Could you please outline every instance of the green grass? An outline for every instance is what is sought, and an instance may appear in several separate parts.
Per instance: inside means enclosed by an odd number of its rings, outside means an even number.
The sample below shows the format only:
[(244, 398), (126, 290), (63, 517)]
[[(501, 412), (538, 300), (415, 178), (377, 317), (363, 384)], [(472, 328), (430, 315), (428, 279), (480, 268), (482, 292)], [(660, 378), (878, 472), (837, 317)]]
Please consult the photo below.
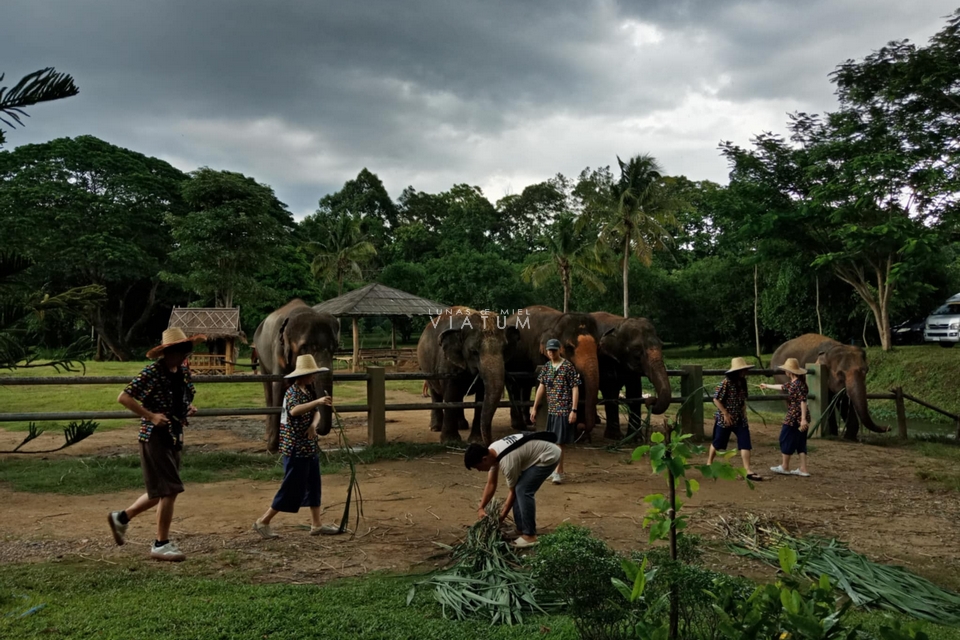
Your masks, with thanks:
[[(869, 633), (876, 634), (881, 625), (890, 626), (894, 620), (899, 620), (902, 625), (910, 624), (912, 620), (905, 616), (877, 610), (866, 611), (860, 610), (853, 610), (849, 615), (850, 624), (861, 624), (863, 630)], [(923, 624), (922, 628), (931, 640), (960, 640), (960, 629), (930, 624)]]
[[(101, 640), (151, 638), (204, 640), (225, 638), (260, 640), (265, 637), (273, 640), (311, 638), (405, 639), (431, 640), (448, 638), (506, 640), (540, 637), (542, 626), (550, 629), (549, 637), (564, 640), (577, 638), (571, 622), (560, 616), (540, 616), (515, 627), (492, 627), (480, 622), (454, 622), (443, 619), (438, 607), (425, 591), (408, 608), (405, 596), (415, 577), (395, 577), (379, 574), (323, 585), (249, 584), (238, 571), (213, 578), (186, 574), (188, 567), (157, 567), (133, 563), (128, 566), (102, 567), (88, 562), (0, 566), (0, 638), (96, 637)], [(19, 619), (23, 612), (42, 603), (46, 606), (32, 615)]]
[[(90, 495), (142, 488), (143, 483), (139, 457), (134, 455), (125, 456), (41, 459), (27, 458), (10, 459), (0, 463), (0, 481), (16, 491), (38, 493), (54, 493), (72, 495)], [(274, 455), (227, 452), (191, 452), (188, 447), (184, 452), (181, 477), (186, 484), (208, 483), (240, 478), (262, 481), (279, 481), (283, 474), (280, 457)], [(370, 463), (380, 460), (406, 459), (443, 452), (447, 448), (439, 444), (413, 444), (398, 443), (362, 449), (357, 455), (362, 463)], [(345, 466), (341, 452), (332, 452), (321, 460), (322, 473), (335, 473)]]

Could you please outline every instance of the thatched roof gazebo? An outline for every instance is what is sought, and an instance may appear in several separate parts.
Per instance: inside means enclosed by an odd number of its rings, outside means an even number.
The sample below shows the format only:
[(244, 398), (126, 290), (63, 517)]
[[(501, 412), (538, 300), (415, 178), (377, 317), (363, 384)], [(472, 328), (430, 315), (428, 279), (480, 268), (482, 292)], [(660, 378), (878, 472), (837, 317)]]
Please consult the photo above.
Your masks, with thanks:
[(203, 334), (209, 340), (225, 340), (224, 354), (191, 354), (190, 365), (195, 372), (211, 375), (220, 374), (230, 375), (234, 373), (237, 352), (235, 342), (239, 339), (242, 343), (247, 344), (246, 337), (240, 327), (240, 308), (192, 308), (175, 307), (171, 313), (168, 328), (179, 327), (189, 336)]
[(337, 318), (352, 318), (353, 345), (352, 367), (354, 371), (360, 359), (360, 349), (358, 319), (362, 317), (388, 317), (391, 322), (391, 350), (396, 352), (396, 329), (394, 321), (397, 317), (430, 316), (438, 315), (450, 307), (446, 305), (377, 283), (372, 283), (361, 288), (314, 306), (314, 310), (329, 313)]

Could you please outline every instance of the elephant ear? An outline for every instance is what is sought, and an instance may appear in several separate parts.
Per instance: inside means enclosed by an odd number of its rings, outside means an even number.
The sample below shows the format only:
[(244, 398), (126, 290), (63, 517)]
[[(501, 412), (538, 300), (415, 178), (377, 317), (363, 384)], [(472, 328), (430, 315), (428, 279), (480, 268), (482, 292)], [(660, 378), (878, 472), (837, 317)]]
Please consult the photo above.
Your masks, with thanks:
[(617, 333), (617, 327), (615, 326), (605, 331), (601, 336), (599, 346), (603, 354), (615, 360), (619, 360), (616, 355), (619, 350), (619, 337)]
[(824, 341), (816, 348), (817, 356), (817, 364), (825, 364), (825, 358), (835, 349), (840, 345), (833, 341)]
[(463, 354), (463, 347), (461, 329), (446, 329), (439, 336), (438, 341), (446, 359), (461, 368), (466, 368), (467, 364)]
[(505, 330), (506, 341), (505, 346), (505, 356), (508, 358), (516, 353), (521, 337), (519, 329), (515, 326), (508, 326)]
[(292, 351), (286, 341), (285, 332), (290, 317), (286, 317), (279, 328), (277, 337), (279, 345), (277, 356), (277, 368), (278, 372), (287, 372), (292, 356)]
[(341, 331), (341, 322), (339, 318), (335, 317), (333, 322), (331, 324), (331, 329), (333, 333), (334, 341), (335, 345), (339, 346), (340, 337)]

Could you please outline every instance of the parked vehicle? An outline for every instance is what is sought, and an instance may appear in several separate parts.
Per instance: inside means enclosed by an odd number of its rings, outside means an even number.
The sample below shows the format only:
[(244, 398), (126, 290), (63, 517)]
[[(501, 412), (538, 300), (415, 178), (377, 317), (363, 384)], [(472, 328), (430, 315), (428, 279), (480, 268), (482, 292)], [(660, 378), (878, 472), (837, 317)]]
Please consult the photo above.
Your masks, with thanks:
[(952, 347), (955, 343), (960, 342), (960, 293), (948, 299), (944, 305), (940, 307), (927, 318), (924, 333), (924, 341), (938, 343), (943, 347)]
[(894, 345), (918, 345), (924, 343), (924, 331), (926, 323), (926, 317), (922, 317), (909, 320), (896, 325), (891, 330)]

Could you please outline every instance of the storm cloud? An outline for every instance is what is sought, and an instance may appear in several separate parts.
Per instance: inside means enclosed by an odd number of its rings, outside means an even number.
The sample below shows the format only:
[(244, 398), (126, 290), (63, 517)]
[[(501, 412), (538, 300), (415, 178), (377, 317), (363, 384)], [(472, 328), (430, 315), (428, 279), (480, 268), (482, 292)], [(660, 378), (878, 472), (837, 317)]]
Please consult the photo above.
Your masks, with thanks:
[(219, 0), (82, 0), (7, 0), (0, 30), (0, 68), (10, 80), (47, 65), (72, 74), (82, 93), (67, 101), (34, 107), (25, 128), (8, 132), (8, 146), (87, 134), (164, 159), (187, 171), (203, 166), (240, 171), (270, 185), (298, 217), (315, 210), (317, 200), (366, 167), (380, 176), (394, 198), (407, 186), (438, 192), (460, 182), (478, 185), (492, 201), (559, 172), (575, 177), (583, 167), (613, 164), (616, 154), (653, 153), (671, 174), (726, 182), (727, 168), (716, 147), (721, 139), (745, 143), (761, 131), (782, 131), (788, 111), (822, 112), (836, 105), (827, 74), (846, 59), (863, 57), (891, 40), (907, 38), (922, 44), (941, 27), (954, 6), (943, 0), (815, 0), (808, 2), (695, 0), (587, 1), (571, 2), (479, 0), (358, 1), (354, 2)]

